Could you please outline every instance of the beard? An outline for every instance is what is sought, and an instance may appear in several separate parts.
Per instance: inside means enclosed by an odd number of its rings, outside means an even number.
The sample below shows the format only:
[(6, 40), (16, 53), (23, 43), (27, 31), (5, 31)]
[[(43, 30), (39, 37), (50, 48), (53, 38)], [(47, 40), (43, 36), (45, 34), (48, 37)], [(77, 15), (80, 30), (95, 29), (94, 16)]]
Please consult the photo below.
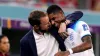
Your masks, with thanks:
[(49, 31), (47, 30), (42, 30), (39, 26), (39, 31), (44, 33)]

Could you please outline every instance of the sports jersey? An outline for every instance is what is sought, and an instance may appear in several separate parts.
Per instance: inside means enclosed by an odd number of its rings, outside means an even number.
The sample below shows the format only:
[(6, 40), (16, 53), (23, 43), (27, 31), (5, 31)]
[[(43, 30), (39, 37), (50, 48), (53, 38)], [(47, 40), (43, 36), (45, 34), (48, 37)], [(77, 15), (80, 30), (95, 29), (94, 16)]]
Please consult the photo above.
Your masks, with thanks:
[[(84, 36), (89, 35), (91, 35), (89, 27), (84, 21), (78, 21), (76, 22), (68, 25), (68, 26), (67, 30), (70, 35), (69, 35), (67, 39), (66, 37), (64, 44), (65, 42), (66, 48), (66, 49), (73, 48), (83, 43), (82, 40), (83, 37), (84, 39)], [(94, 56), (93, 47), (92, 48), (82, 52), (72, 54), (69, 56)]]

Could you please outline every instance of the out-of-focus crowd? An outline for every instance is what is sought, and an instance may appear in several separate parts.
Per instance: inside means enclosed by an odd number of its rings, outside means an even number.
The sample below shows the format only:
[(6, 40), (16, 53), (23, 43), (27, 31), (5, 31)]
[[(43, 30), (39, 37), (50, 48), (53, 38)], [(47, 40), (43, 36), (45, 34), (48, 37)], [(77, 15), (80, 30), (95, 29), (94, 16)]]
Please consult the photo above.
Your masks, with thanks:
[(62, 7), (62, 8), (75, 9), (87, 9), (96, 11), (100, 11), (100, 0), (0, 0), (0, 4), (6, 5), (4, 4), (8, 5), (13, 6), (19, 6), (28, 7), (33, 8), (31, 7), (38, 8), (38, 7), (41, 8), (41, 7), (44, 8), (46, 7), (46, 9), (49, 5), (53, 4), (56, 4)]

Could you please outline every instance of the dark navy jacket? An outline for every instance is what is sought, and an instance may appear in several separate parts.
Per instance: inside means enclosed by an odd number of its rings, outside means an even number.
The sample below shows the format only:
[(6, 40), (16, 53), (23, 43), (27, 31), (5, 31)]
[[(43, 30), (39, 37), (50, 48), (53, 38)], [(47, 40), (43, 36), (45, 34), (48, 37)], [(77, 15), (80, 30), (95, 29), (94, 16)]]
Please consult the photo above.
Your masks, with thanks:
[[(33, 33), (31, 29), (20, 41), (20, 56), (39, 56), (37, 55), (37, 51), (34, 35), (33, 37)], [(63, 39), (60, 37), (56, 30), (58, 29), (53, 29), (51, 30), (50, 31), (50, 32), (55, 38), (58, 42), (59, 43), (59, 47), (62, 51), (66, 50)]]

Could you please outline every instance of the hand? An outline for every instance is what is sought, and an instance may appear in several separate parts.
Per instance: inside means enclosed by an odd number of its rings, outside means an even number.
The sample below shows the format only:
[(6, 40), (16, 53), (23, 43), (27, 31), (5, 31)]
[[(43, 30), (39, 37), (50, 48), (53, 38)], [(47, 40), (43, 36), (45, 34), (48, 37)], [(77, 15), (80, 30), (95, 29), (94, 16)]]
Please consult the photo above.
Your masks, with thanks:
[(60, 52), (58, 52), (54, 55), (57, 56), (63, 56), (64, 54), (64, 52), (62, 51)]
[(66, 20), (65, 23), (67, 25), (71, 23), (71, 21), (70, 20)]
[(63, 56), (69, 56), (70, 54), (69, 50), (68, 52), (67, 50)]
[(70, 52), (69, 54), (69, 51), (64, 51), (66, 52), (60, 51), (62, 52), (58, 52), (54, 55), (57, 56), (69, 56)]
[(68, 31), (66, 29), (66, 25), (64, 21), (63, 23), (61, 23), (58, 31), (59, 35), (64, 39), (68, 37), (69, 34), (65, 31)]

